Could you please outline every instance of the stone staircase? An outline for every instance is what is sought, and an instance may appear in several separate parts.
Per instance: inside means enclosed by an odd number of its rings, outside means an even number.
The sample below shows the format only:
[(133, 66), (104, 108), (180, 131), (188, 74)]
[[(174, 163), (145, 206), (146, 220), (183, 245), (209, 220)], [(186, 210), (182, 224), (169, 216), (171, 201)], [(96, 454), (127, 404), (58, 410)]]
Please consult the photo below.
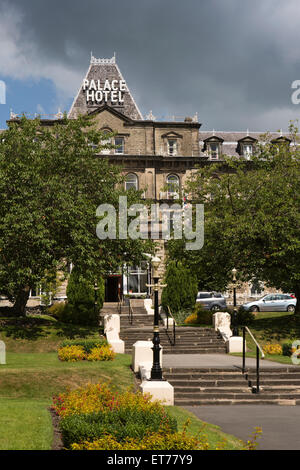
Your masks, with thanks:
[[(176, 327), (176, 342), (174, 346), (171, 345), (168, 335), (163, 326), (160, 326), (160, 344), (163, 348), (163, 354), (199, 354), (226, 353), (226, 348), (221, 336), (212, 329), (208, 328)], [(120, 337), (125, 341), (125, 352), (130, 354), (134, 343), (139, 340), (145, 341), (153, 339), (153, 326), (149, 327), (137, 328), (136, 326), (131, 328), (121, 329)]]
[[(183, 327), (176, 327), (176, 344), (172, 346), (168, 335), (164, 328), (160, 323), (160, 343), (163, 348), (163, 354), (195, 354), (218, 353), (226, 353), (226, 349), (225, 344), (221, 336), (211, 328)], [(123, 305), (121, 309), (120, 320), (121, 331), (120, 332), (120, 337), (125, 343), (125, 353), (131, 354), (133, 344), (137, 341), (152, 341), (153, 337), (153, 326), (154, 316), (147, 314), (146, 309), (140, 304), (136, 304), (132, 303), (133, 321), (131, 325), (128, 314), (129, 310), (128, 306)], [(101, 313), (102, 316), (106, 314), (118, 313), (118, 303), (104, 303)], [(170, 336), (173, 334), (170, 330)]]
[(253, 393), (252, 387), (256, 388), (256, 373), (255, 369), (249, 369), (245, 375), (242, 375), (241, 370), (237, 368), (207, 368), (203, 369), (189, 368), (163, 368), (163, 377), (171, 383), (174, 387), (175, 405), (182, 406), (211, 405), (248, 404), (268, 404), (291, 405), (300, 405), (300, 367), (292, 367), (286, 366), (274, 368), (264, 366), (260, 371), (260, 394)]

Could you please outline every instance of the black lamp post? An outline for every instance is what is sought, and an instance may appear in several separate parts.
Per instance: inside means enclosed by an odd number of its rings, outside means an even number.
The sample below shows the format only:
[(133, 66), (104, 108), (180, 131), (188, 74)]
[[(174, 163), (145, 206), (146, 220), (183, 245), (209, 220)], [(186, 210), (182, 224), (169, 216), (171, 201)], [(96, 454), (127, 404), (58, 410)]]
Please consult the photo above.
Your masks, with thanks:
[(154, 310), (153, 345), (153, 363), (151, 371), (151, 380), (163, 380), (162, 375), (162, 370), (160, 364), (160, 353), (161, 347), (160, 347), (159, 324), (159, 307), (158, 294), (159, 288), (164, 286), (159, 284), (158, 268), (160, 264), (160, 258), (154, 256), (151, 261), (152, 266), (153, 270), (153, 278), (154, 284), (148, 286), (153, 288), (154, 292)]
[(236, 275), (237, 271), (234, 267), (232, 270), (233, 280), (233, 308), (234, 306), (233, 313), (233, 336), (239, 336), (239, 333), (237, 321), (237, 313), (236, 290), (236, 281), (237, 283)]
[(95, 281), (94, 284), (94, 315), (96, 315), (97, 299), (97, 289), (98, 291), (97, 281)]

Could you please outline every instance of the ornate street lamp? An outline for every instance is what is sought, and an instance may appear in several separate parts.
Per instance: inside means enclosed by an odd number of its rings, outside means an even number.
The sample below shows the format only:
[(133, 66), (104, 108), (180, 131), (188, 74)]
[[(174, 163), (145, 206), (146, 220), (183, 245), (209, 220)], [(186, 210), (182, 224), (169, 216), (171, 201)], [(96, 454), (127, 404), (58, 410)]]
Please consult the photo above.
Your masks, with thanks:
[(237, 281), (236, 277), (237, 271), (234, 267), (232, 270), (233, 294), (233, 308), (234, 306), (233, 313), (233, 336), (239, 336), (239, 332), (237, 322), (237, 312), (236, 305), (237, 307), (236, 296), (236, 285)]
[(161, 347), (160, 347), (159, 324), (159, 308), (158, 293), (159, 289), (166, 286), (166, 285), (159, 284), (159, 276), (158, 269), (161, 261), (159, 257), (156, 256), (151, 258), (151, 263), (153, 271), (153, 278), (154, 284), (147, 284), (147, 287), (152, 287), (154, 291), (154, 309), (153, 344), (153, 363), (151, 371), (151, 380), (163, 380), (162, 375), (162, 370), (160, 364), (160, 353)]

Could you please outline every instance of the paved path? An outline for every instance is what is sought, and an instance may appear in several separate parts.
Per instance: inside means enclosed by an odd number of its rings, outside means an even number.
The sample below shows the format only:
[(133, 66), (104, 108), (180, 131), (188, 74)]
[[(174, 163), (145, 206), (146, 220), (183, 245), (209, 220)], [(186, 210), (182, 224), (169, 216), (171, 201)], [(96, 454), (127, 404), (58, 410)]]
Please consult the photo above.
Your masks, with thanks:
[[(178, 367), (217, 368), (217, 367), (224, 368), (229, 367), (229, 368), (242, 366), (242, 357), (231, 356), (226, 354), (167, 354), (163, 356), (163, 367)], [(265, 360), (260, 360), (260, 368), (268, 367), (275, 368), (280, 368), (288, 366), (288, 365)], [(246, 367), (256, 367), (256, 360), (251, 358), (246, 358)], [(293, 366), (292, 362), (290, 366)]]
[(300, 406), (259, 405), (235, 405), (229, 406), (218, 405), (216, 406), (189, 406), (184, 408), (192, 412), (200, 419), (209, 423), (220, 426), (223, 432), (233, 435), (246, 441), (257, 426), (262, 427), (262, 436), (258, 441), (259, 443), (258, 450), (300, 450)]

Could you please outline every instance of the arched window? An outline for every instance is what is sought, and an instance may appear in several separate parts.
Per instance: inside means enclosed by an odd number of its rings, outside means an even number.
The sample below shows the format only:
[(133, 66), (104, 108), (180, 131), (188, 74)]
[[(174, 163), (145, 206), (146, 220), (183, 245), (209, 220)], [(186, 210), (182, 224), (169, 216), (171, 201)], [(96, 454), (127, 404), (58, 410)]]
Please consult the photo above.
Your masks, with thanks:
[[(106, 145), (110, 146), (112, 144), (112, 140), (110, 136), (109, 137), (101, 141), (101, 144), (105, 146)], [(101, 150), (101, 154), (107, 155), (111, 153), (111, 148), (105, 148)], [(105, 135), (109, 134), (108, 135), (112, 134), (112, 130), (108, 128), (104, 128), (106, 129), (102, 129), (102, 133)]]
[(133, 173), (130, 173), (126, 175), (125, 182), (125, 190), (129, 190), (131, 188), (135, 188), (133, 189), (138, 190), (138, 179), (137, 175)]
[(179, 194), (179, 177), (176, 175), (172, 174), (167, 176), (167, 182), (168, 196), (175, 196)]

